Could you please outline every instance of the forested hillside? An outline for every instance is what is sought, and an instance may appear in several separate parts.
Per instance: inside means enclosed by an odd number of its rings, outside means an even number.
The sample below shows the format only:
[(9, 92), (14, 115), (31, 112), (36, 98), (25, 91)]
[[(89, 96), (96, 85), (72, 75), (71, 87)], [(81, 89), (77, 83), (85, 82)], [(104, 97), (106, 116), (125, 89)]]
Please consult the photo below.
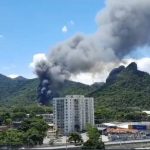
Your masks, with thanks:
[[(21, 77), (14, 79), (9, 78), (3, 75), (0, 75), (0, 102), (1, 106), (19, 105), (23, 106), (31, 104), (37, 103), (37, 91), (39, 83), (39, 79), (26, 79), (22, 77)], [(56, 87), (55, 88), (59, 94), (60, 96), (64, 96), (67, 94), (86, 94), (96, 89), (96, 87), (92, 87), (80, 83), (67, 80), (60, 85), (62, 86), (53, 85), (56, 83), (53, 83), (52, 87)]]
[(140, 71), (137, 69), (137, 65), (136, 63), (132, 63), (125, 68), (124, 66), (120, 66), (119, 68), (115, 68), (115, 69), (111, 71), (107, 79), (105, 84), (99, 89), (90, 94), (90, 96), (93, 96), (97, 105), (95, 106), (101, 106), (117, 108), (136, 107), (138, 107), (142, 109), (150, 109), (150, 76), (148, 73)]
[[(67, 80), (63, 82), (60, 86), (55, 85), (55, 81), (52, 86), (52, 87), (56, 87), (54, 89), (58, 92), (60, 96), (64, 96), (67, 94), (81, 94), (91, 96), (95, 98), (95, 106), (98, 107), (118, 108), (137, 107), (143, 109), (148, 109), (149, 111), (150, 105), (150, 75), (147, 73), (140, 71), (137, 69), (137, 65), (135, 63), (131, 63), (128, 67), (121, 66), (118, 68), (113, 69), (110, 73), (106, 81), (106, 83), (97, 83), (90, 86), (76, 82), (71, 81)], [(19, 78), (13, 79), (9, 78), (3, 75), (0, 75), (0, 103), (2, 106), (23, 105), (27, 105), (37, 103), (37, 91), (39, 83), (39, 79), (26, 79), (22, 77), (17, 77)]]

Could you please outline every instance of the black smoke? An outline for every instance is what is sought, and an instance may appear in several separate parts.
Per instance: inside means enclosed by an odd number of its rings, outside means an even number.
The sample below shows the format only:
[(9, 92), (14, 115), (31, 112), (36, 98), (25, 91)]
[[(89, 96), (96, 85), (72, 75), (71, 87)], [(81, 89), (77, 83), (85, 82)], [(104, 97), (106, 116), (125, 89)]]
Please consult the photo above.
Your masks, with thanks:
[(40, 82), (38, 89), (38, 99), (40, 104), (44, 105), (48, 105), (51, 98), (51, 93), (52, 95), (50, 88), (50, 80), (45, 78), (46, 79), (41, 79)]
[[(54, 79), (52, 75), (50, 75), (46, 61), (42, 61), (42, 59), (40, 62), (36, 64), (36, 73), (37, 73), (39, 77), (40, 83), (38, 87), (38, 100), (41, 105), (45, 105), (52, 104), (52, 101), (53, 97), (58, 97), (59, 95), (57, 91), (57, 87), (61, 85), (58, 81)], [(37, 68), (43, 68), (43, 70), (39, 69)]]

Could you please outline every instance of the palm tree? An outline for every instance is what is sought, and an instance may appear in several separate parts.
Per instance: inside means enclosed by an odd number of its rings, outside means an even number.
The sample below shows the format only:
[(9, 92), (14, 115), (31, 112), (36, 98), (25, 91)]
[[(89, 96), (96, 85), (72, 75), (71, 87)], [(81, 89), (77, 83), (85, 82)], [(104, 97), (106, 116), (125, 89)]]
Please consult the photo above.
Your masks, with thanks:
[(75, 144), (80, 143), (84, 142), (83, 141), (81, 135), (77, 133), (71, 133), (69, 136), (68, 141), (71, 142), (73, 141)]

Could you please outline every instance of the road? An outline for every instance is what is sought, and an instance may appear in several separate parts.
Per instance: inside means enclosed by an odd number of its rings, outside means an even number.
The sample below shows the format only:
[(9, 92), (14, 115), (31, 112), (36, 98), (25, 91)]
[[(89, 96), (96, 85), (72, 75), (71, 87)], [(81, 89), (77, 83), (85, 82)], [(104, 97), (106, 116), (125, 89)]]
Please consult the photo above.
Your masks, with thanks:
[(110, 142), (106, 142), (105, 145), (111, 145), (115, 144), (113, 145), (118, 144), (123, 144), (127, 143), (125, 144), (130, 143), (138, 143), (142, 142), (140, 143), (145, 142), (150, 142), (150, 139), (144, 139), (142, 140), (137, 140), (123, 141), (116, 141)]
[(66, 146), (59, 146), (51, 147), (53, 146), (49, 147), (45, 147), (35, 148), (31, 148), (34, 149), (43, 149), (41, 150), (46, 149), (54, 150), (57, 149), (62, 149), (75, 148), (79, 148), (81, 146), (68, 145)]

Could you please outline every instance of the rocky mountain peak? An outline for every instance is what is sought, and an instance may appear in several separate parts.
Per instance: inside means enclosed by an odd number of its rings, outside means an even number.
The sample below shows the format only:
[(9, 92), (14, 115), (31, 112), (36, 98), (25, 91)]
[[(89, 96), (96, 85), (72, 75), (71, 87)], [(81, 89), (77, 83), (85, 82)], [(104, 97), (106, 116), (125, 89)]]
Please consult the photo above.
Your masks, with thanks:
[(129, 70), (137, 71), (137, 64), (134, 62), (131, 63), (125, 68)]

